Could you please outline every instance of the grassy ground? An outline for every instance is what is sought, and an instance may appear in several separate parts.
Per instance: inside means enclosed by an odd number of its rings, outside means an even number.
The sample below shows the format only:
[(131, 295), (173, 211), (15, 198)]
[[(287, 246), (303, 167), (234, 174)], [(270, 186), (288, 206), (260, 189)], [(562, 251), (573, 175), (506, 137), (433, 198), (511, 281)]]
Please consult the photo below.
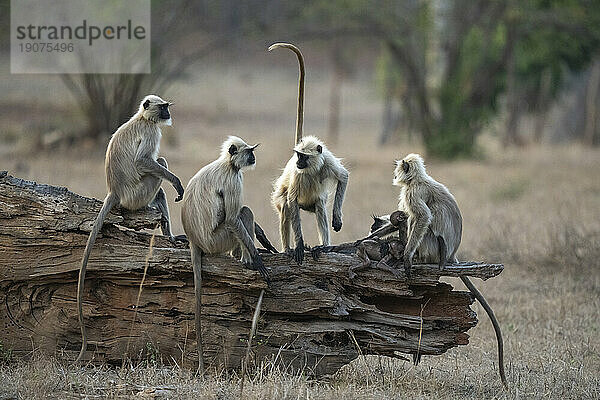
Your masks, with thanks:
[[(507, 374), (511, 389), (504, 392), (497, 375), (495, 339), (491, 325), (480, 305), (473, 305), (481, 320), (470, 332), (470, 344), (437, 357), (425, 357), (419, 366), (378, 357), (361, 358), (326, 380), (314, 381), (281, 373), (266, 366), (245, 383), (245, 398), (309, 399), (470, 398), (600, 398), (600, 178), (600, 151), (573, 146), (532, 148), (505, 151), (495, 146), (493, 138), (484, 142), (485, 156), (479, 161), (427, 162), (430, 174), (447, 185), (457, 198), (464, 217), (464, 236), (458, 258), (505, 262), (505, 273), (487, 282), (476, 282), (492, 305), (504, 330)], [(162, 153), (168, 158), (171, 169), (185, 181), (216, 156), (218, 146), (226, 134), (237, 134), (252, 142), (263, 142), (257, 153), (258, 167), (246, 174), (245, 198), (274, 242), (278, 242), (276, 217), (268, 202), (271, 185), (290, 154), (294, 121), (295, 71), (261, 70), (250, 74), (234, 67), (224, 67), (200, 72), (189, 84), (173, 88), (168, 94), (177, 104), (173, 111), (175, 126), (166, 132)], [(40, 359), (23, 364), (12, 362), (0, 366), (0, 398), (154, 397), (224, 399), (239, 397), (239, 378), (234, 375), (213, 376), (202, 382), (187, 371), (161, 365), (153, 361), (117, 370), (104, 367), (77, 368), (52, 360)], [(369, 227), (370, 214), (395, 209), (397, 189), (391, 186), (393, 160), (421, 148), (417, 144), (399, 143), (381, 149), (375, 146), (380, 106), (366, 81), (348, 84), (344, 91), (342, 141), (329, 147), (344, 159), (351, 172), (342, 232), (332, 234), (334, 243), (361, 237)], [(2, 144), (3, 167), (22, 177), (68, 187), (76, 193), (104, 197), (103, 148), (64, 149), (43, 153), (14, 152), (18, 145)], [(306, 132), (325, 136), (327, 95), (326, 75), (309, 75)], [(0, 118), (1, 126), (21, 135), (31, 118), (17, 115), (14, 119)], [(316, 243), (314, 219), (305, 213), (303, 222), (308, 244)], [(176, 233), (181, 231), (178, 204), (170, 203)], [(47, 77), (41, 90), (55, 90)], [(13, 82), (16, 88), (39, 83)], [(170, 202), (176, 193), (165, 185)], [(449, 280), (461, 289), (460, 281)]]

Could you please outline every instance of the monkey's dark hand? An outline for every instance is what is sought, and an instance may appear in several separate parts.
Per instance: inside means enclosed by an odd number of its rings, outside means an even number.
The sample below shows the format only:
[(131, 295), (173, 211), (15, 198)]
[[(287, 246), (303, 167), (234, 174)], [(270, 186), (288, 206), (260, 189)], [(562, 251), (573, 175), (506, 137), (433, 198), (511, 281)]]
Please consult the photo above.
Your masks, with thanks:
[(173, 237), (172, 238), (172, 242), (176, 243), (178, 242), (186, 244), (190, 242), (185, 234), (181, 234)]
[(184, 189), (179, 178), (176, 177), (176, 181), (173, 184), (174, 187), (178, 194), (177, 199), (176, 197), (175, 202), (178, 202), (182, 200), (183, 199)]
[(319, 257), (325, 250), (328, 246), (320, 245), (319, 246), (315, 246), (310, 249), (310, 250), (313, 260), (317, 261)]
[(252, 260), (251, 269), (258, 271), (263, 277), (268, 285), (270, 286), (270, 280), (268, 271), (264, 265), (262, 258), (260, 254), (256, 254), (253, 258)]
[(332, 226), (335, 232), (339, 232), (341, 230), (342, 226), (342, 219), (340, 215), (334, 214), (332, 220)]
[(297, 244), (296, 247), (293, 252), (293, 257), (296, 262), (301, 266), (304, 258), (304, 244), (303, 239), (300, 239)]

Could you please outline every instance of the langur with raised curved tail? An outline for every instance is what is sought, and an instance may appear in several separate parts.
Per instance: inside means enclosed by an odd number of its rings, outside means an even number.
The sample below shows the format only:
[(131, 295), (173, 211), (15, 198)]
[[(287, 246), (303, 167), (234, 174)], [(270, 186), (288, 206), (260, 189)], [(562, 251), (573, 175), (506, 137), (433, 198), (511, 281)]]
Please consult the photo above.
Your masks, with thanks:
[[(282, 174), (275, 182), (272, 197), (272, 203), (279, 216), (281, 242), (285, 252), (292, 255), (295, 261), (301, 264), (304, 258), (304, 243), (300, 218), (300, 209), (314, 213), (316, 217), (318, 230), (321, 246), (330, 246), (329, 224), (326, 207), (328, 196), (333, 185), (335, 185), (335, 195), (333, 204), (332, 225), (335, 232), (341, 231), (342, 223), (342, 207), (345, 195), (349, 174), (339, 158), (329, 151), (321, 140), (314, 136), (303, 137), (302, 132), (303, 127), (304, 83), (305, 76), (304, 61), (302, 54), (296, 46), (288, 43), (276, 43), (269, 47), (269, 51), (279, 48), (287, 48), (294, 52), (298, 59), (300, 73), (298, 95), (297, 118), (294, 153), (286, 165)], [(290, 249), (290, 230), (294, 232), (295, 250)]]

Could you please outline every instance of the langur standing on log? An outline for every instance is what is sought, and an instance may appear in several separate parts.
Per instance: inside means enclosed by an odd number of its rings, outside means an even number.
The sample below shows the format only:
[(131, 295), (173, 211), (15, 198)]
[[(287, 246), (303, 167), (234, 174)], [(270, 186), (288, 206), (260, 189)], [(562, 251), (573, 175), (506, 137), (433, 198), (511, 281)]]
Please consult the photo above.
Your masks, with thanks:
[[(330, 246), (329, 224), (326, 207), (328, 196), (332, 185), (336, 186), (333, 208), (332, 221), (332, 226), (335, 232), (341, 231), (342, 223), (342, 207), (345, 195), (349, 174), (339, 158), (326, 148), (325, 144), (315, 136), (302, 137), (304, 97), (304, 79), (305, 75), (304, 60), (301, 52), (296, 46), (286, 43), (276, 43), (269, 47), (269, 51), (278, 48), (288, 48), (296, 54), (298, 59), (300, 72), (298, 96), (297, 119), (295, 138), (294, 156), (288, 161), (281, 176), (275, 182), (272, 197), (272, 203), (278, 214), (280, 223), (280, 233), (283, 249), (287, 254), (291, 254), (295, 261), (301, 264), (304, 258), (304, 243), (300, 218), (300, 209), (314, 213), (316, 217), (321, 246)], [(294, 232), (295, 248), (292, 252), (290, 247), (290, 229)]]

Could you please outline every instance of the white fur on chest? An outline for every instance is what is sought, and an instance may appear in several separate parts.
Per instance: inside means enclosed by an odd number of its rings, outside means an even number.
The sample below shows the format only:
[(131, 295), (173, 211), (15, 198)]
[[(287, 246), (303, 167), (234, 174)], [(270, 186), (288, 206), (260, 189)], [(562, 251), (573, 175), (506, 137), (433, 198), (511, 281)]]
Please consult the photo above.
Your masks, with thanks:
[(320, 195), (324, 194), (327, 195), (326, 188), (326, 182), (322, 181), (320, 176), (316, 176), (307, 174), (296, 174), (296, 182), (298, 189), (298, 201), (300, 205), (309, 206), (313, 204), (318, 200)]

